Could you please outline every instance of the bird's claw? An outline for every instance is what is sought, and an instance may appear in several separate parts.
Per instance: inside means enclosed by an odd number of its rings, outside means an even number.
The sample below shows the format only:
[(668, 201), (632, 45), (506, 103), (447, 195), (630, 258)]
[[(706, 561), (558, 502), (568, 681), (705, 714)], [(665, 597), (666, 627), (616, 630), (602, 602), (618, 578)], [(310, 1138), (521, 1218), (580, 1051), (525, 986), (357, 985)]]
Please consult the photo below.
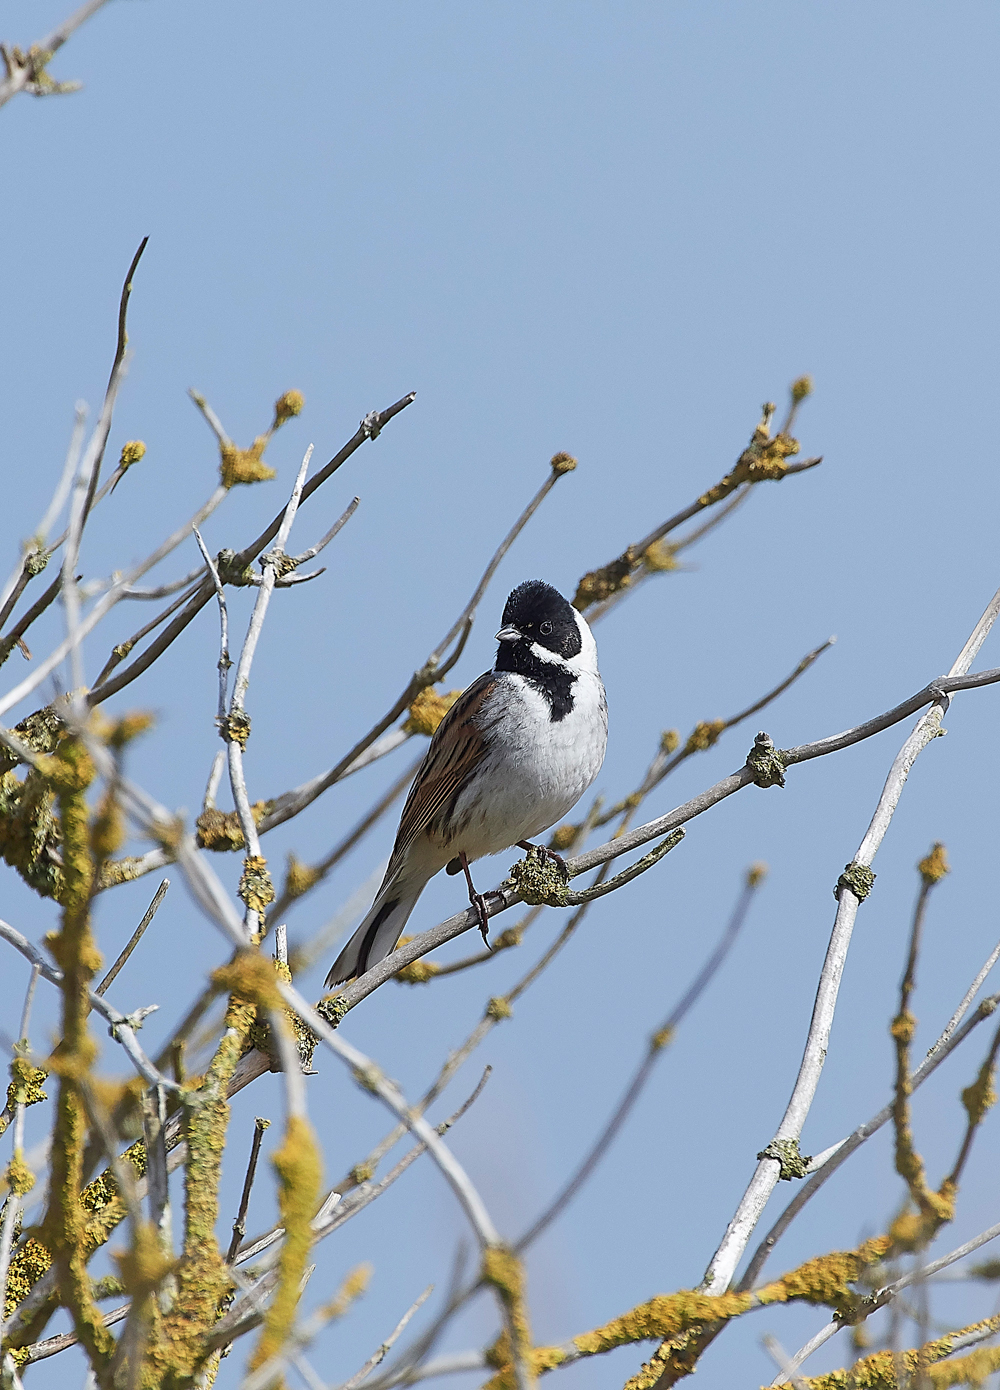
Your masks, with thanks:
[(472, 898), (473, 905), (476, 909), (479, 917), (479, 929), (487, 949), (492, 952), (493, 949), (488, 939), (489, 925), (489, 917), (484, 894), (477, 894)]
[(519, 841), (517, 846), (527, 851), (542, 851), (548, 859), (554, 862), (564, 871), (566, 870), (566, 861), (562, 855), (546, 846), (540, 845), (536, 845), (531, 842), (525, 841)]

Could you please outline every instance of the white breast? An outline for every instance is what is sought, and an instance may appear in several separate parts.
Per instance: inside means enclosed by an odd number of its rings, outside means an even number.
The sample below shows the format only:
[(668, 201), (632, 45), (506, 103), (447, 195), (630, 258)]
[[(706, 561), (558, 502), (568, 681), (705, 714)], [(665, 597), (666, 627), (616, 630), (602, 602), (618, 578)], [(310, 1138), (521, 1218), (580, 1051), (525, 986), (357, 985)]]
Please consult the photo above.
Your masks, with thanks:
[(488, 738), (488, 754), (477, 777), (458, 800), (454, 822), (459, 831), (453, 839), (472, 859), (498, 852), (522, 840), (535, 838), (564, 817), (589, 787), (602, 767), (607, 742), (607, 710), (604, 691), (599, 674), (581, 673), (573, 684), (574, 708), (562, 720), (552, 721), (548, 701), (521, 675), (503, 673), (503, 688), (490, 700), (502, 700), (503, 712), (492, 726)]

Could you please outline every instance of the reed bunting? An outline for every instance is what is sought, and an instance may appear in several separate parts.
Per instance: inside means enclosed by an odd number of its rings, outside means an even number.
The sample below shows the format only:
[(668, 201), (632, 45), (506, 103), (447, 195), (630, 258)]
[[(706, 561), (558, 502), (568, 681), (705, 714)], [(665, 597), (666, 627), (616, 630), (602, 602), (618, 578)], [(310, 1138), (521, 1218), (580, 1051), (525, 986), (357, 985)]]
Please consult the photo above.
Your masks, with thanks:
[(392, 952), (426, 883), (443, 868), (466, 875), (471, 900), (479, 909), (484, 941), (489, 927), (485, 904), (473, 885), (468, 863), (516, 845), (523, 847), (566, 815), (591, 784), (603, 764), (607, 737), (607, 705), (598, 666), (596, 644), (587, 622), (555, 588), (534, 579), (514, 588), (505, 605), (493, 669), (475, 680), (448, 711), (434, 735), (404, 805), (391, 859), (374, 904), (335, 962), (326, 980), (327, 987), (361, 975)]

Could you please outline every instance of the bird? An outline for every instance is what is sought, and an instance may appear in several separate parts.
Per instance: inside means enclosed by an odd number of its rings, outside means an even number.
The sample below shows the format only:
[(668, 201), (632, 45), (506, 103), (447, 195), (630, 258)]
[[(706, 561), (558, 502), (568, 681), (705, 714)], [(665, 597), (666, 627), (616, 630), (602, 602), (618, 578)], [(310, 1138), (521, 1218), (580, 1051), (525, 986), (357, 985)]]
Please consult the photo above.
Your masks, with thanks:
[(542, 580), (528, 580), (512, 590), (504, 606), (494, 667), (476, 679), (449, 709), (434, 734), (407, 797), (387, 870), (373, 905), (333, 965), (326, 980), (327, 988), (363, 974), (392, 952), (427, 882), (443, 868), (466, 876), (470, 899), (480, 913), (480, 928), (487, 945), (488, 919), (484, 898), (474, 889), (469, 863), (515, 846), (532, 849), (531, 841), (566, 815), (596, 778), (604, 760), (607, 738), (607, 700), (598, 667), (596, 642), (585, 619), (558, 590)]

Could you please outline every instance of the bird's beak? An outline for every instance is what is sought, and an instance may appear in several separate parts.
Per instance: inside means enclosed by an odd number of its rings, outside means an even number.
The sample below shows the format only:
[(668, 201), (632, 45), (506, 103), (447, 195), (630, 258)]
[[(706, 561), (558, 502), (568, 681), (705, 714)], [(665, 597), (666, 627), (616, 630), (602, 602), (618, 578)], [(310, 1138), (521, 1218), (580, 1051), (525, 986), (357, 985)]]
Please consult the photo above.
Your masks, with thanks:
[(523, 635), (519, 629), (512, 625), (508, 625), (501, 628), (496, 635), (496, 640), (503, 642), (515, 642), (521, 640)]

